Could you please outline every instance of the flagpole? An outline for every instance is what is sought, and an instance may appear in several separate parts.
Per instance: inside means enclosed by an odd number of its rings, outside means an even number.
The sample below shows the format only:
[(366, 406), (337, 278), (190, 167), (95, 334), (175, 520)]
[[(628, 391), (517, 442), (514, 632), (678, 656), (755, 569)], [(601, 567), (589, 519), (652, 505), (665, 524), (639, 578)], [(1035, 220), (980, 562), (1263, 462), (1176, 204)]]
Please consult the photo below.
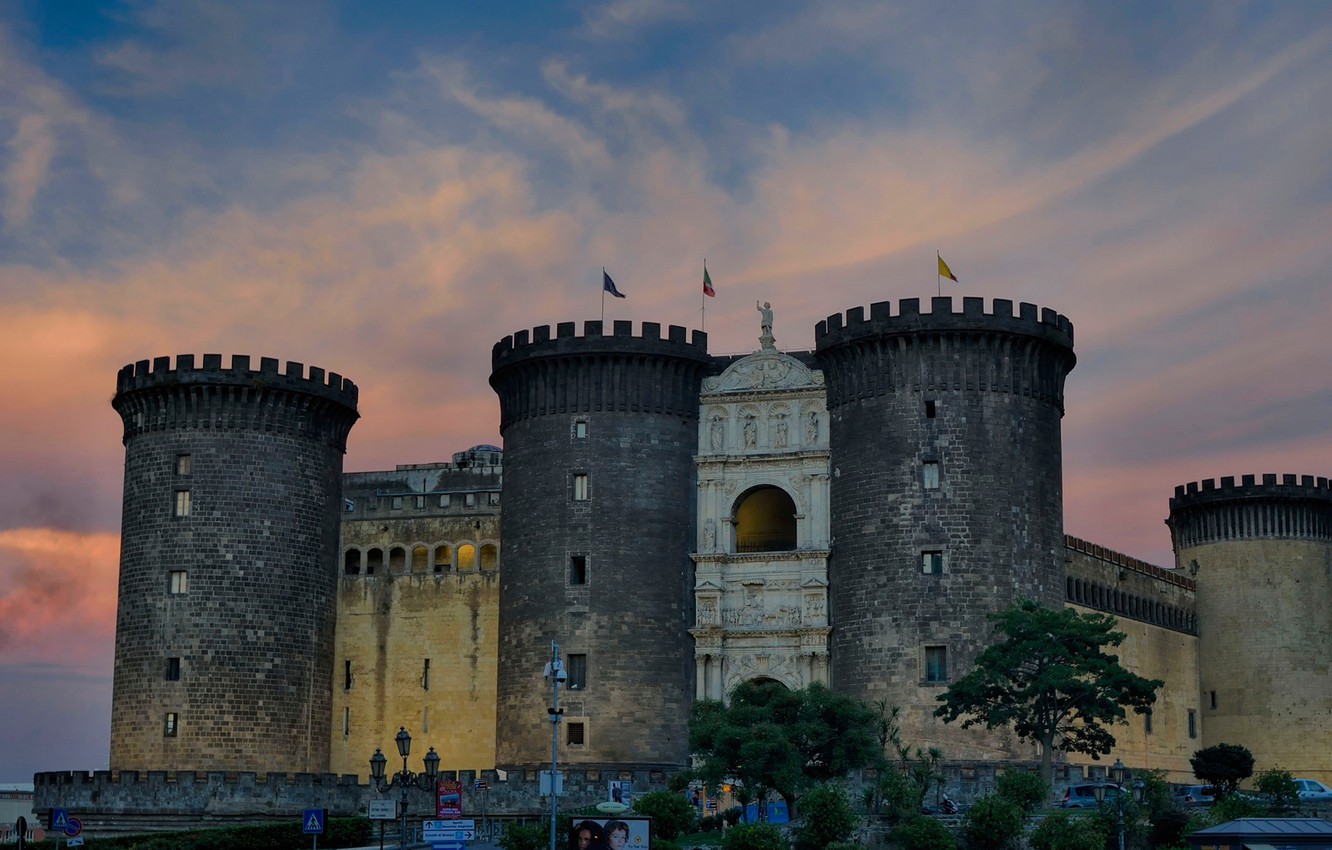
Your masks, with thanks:
[(603, 281), (601, 289), (601, 322), (604, 327), (605, 281), (606, 272), (603, 265)]
[(937, 296), (941, 296), (941, 274), (940, 270), (941, 254), (937, 249), (936, 251), (936, 288)]
[[(704, 289), (700, 294), (701, 322), (701, 331), (706, 332), (706, 292)], [(704, 258), (704, 262), (705, 278), (706, 280), (706, 258)]]

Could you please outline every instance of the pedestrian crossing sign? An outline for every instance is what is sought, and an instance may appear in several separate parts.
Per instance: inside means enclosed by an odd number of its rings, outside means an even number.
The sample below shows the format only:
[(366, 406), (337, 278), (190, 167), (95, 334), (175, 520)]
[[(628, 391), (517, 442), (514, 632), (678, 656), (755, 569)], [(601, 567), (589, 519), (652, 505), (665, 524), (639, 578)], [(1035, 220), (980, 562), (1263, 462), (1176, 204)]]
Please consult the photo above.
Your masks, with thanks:
[(322, 834), (324, 831), (324, 824), (326, 820), (326, 809), (305, 809), (303, 815), (302, 820), (304, 834)]

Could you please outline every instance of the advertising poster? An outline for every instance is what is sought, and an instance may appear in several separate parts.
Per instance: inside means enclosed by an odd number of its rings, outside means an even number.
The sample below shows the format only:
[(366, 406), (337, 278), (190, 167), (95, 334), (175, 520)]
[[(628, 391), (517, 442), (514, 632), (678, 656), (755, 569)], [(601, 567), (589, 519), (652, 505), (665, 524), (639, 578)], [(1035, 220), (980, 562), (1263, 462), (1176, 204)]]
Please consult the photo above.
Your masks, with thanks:
[(460, 781), (448, 780), (438, 780), (437, 785), (437, 816), (442, 819), (457, 818), (462, 817), (462, 787)]
[(610, 802), (623, 804), (627, 807), (632, 806), (632, 781), (610, 780), (608, 784), (608, 794), (607, 801)]
[(650, 819), (642, 816), (612, 816), (575, 819), (571, 826), (567, 850), (650, 850)]

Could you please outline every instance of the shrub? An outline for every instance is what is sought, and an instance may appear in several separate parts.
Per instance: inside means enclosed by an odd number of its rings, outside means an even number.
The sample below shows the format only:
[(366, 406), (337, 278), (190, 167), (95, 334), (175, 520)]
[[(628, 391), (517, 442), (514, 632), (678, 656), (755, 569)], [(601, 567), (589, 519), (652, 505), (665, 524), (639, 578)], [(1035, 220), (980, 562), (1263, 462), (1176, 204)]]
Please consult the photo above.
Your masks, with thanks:
[(1237, 790), (1240, 782), (1253, 774), (1254, 760), (1252, 754), (1248, 749), (1240, 745), (1222, 743), (1197, 750), (1190, 760), (1195, 776), (1202, 781), (1216, 786), (1218, 790), (1218, 797), (1228, 796)]
[(537, 823), (531, 824), (509, 824), (505, 826), (503, 833), (497, 842), (503, 850), (543, 850), (549, 846), (550, 840), (549, 823)]
[(744, 810), (738, 807), (734, 807), (725, 811), (723, 815), (725, 821), (728, 826), (734, 826), (740, 822), (744, 816)]
[(892, 840), (904, 850), (956, 850), (957, 845), (956, 838), (948, 828), (934, 818), (918, 814), (893, 829), (891, 833)]
[(1106, 847), (1109, 835), (1100, 819), (1093, 816), (1073, 815), (1067, 812), (1057, 812), (1044, 818), (1033, 832), (1029, 840), (1032, 850), (1102, 850)]
[(1260, 772), (1257, 776), (1255, 787), (1265, 799), (1272, 812), (1276, 814), (1289, 812), (1297, 806), (1299, 787), (1290, 772), (1280, 768), (1273, 768)]
[(722, 850), (788, 850), (788, 843), (781, 830), (772, 824), (762, 823), (740, 824), (727, 830), (723, 837)]
[(795, 845), (802, 850), (818, 850), (834, 843), (844, 841), (856, 828), (859, 819), (852, 809), (845, 791), (839, 785), (826, 784), (813, 787), (800, 800), (801, 825), (795, 829)]
[(1152, 819), (1150, 838), (1153, 847), (1161, 848), (1180, 845), (1188, 846), (1183, 837), (1189, 832), (1190, 817), (1188, 813), (1178, 809), (1167, 809)]
[(633, 803), (633, 811), (652, 817), (653, 839), (660, 838), (668, 841), (694, 831), (697, 821), (697, 812), (693, 805), (681, 794), (668, 791), (656, 791), (637, 796)]
[(1260, 802), (1247, 797), (1236, 794), (1231, 794), (1216, 801), (1209, 813), (1216, 818), (1215, 824), (1219, 824), (1242, 818), (1262, 818), (1268, 814), (1266, 806)]
[(840, 841), (833, 842), (825, 846), (822, 850), (864, 850), (861, 844), (851, 841)]
[(1051, 793), (1051, 788), (1037, 773), (1009, 770), (1000, 776), (997, 783), (996, 792), (999, 796), (1012, 802), (1017, 806), (1024, 816), (1028, 816), (1045, 804)]
[(992, 795), (980, 799), (972, 807), (964, 819), (964, 831), (968, 846), (977, 850), (1002, 850), (1012, 845), (1023, 829), (1023, 817), (1019, 808), (1012, 802), (999, 796)]

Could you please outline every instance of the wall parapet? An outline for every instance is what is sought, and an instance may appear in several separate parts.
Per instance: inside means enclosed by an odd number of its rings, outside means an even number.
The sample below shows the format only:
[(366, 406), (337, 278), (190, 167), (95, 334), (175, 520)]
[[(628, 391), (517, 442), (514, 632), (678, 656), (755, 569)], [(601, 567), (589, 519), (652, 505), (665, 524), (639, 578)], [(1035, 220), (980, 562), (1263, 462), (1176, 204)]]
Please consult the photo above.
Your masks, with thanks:
[(604, 322), (597, 320), (584, 321), (583, 334), (577, 334), (575, 322), (556, 323), (553, 336), (550, 325), (534, 327), (531, 331), (521, 330), (500, 340), (492, 347), (492, 368), (497, 370), (502, 366), (530, 356), (546, 356), (563, 354), (618, 353), (657, 354), (692, 349), (694, 354), (707, 357), (707, 334), (700, 330), (689, 331), (682, 326), (670, 325), (664, 338), (661, 333), (661, 323), (643, 321), (639, 337), (634, 335), (632, 321), (614, 320), (611, 334), (604, 334)]
[(1177, 570), (1157, 566), (1071, 535), (1065, 534), (1066, 547), (1111, 564), (1118, 567), (1122, 567), (1158, 580), (1190, 590), (1196, 590), (1196, 582), (1193, 578), (1183, 575)]
[(1332, 488), (1327, 477), (1289, 474), (1262, 474), (1260, 483), (1257, 475), (1243, 475), (1238, 484), (1233, 476), (1210, 479), (1177, 486), (1169, 504), (1170, 514), (1166, 520), (1177, 557), (1183, 549), (1221, 541), (1267, 539), (1332, 540)]
[(964, 297), (961, 312), (954, 311), (951, 295), (931, 298), (931, 312), (921, 313), (919, 298), (902, 299), (898, 303), (898, 312), (893, 315), (891, 301), (871, 303), (868, 318), (863, 307), (850, 308), (845, 314), (833, 314), (816, 325), (816, 349), (821, 350), (844, 341), (869, 335), (958, 330), (999, 331), (1037, 336), (1072, 349), (1074, 340), (1074, 329), (1070, 319), (1050, 308), (1040, 308), (1035, 304), (1021, 302), (1015, 315), (1013, 301), (1008, 299), (993, 299), (991, 310), (987, 313), (983, 297)]

